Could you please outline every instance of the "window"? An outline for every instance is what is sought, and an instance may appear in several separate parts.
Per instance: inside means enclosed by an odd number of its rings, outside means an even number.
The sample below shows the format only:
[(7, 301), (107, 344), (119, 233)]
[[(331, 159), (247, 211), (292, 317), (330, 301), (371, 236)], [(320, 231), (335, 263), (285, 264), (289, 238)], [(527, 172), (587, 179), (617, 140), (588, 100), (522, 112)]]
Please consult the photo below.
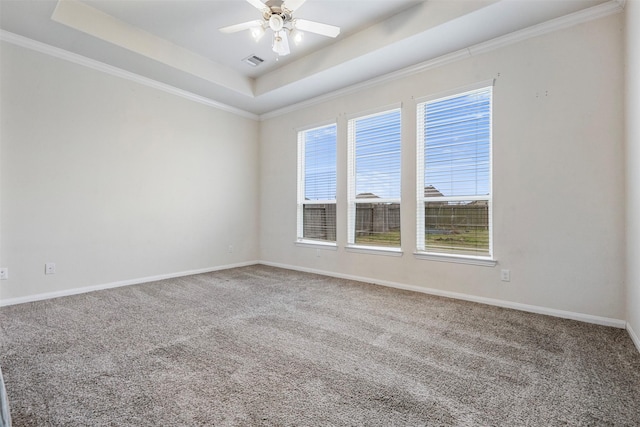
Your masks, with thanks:
[(417, 104), (417, 140), (418, 146), (417, 173), (418, 179), (417, 250), (429, 253), (482, 257), (492, 257), (491, 202), (491, 160), (492, 86)]
[(348, 122), (349, 167), (348, 220), (348, 243), (352, 245), (377, 246), (400, 248), (401, 156), (401, 110), (398, 108), (387, 111), (353, 119)]
[(298, 240), (308, 240), (324, 242), (336, 242), (336, 124), (329, 125), (298, 132), (298, 195), (297, 236)]

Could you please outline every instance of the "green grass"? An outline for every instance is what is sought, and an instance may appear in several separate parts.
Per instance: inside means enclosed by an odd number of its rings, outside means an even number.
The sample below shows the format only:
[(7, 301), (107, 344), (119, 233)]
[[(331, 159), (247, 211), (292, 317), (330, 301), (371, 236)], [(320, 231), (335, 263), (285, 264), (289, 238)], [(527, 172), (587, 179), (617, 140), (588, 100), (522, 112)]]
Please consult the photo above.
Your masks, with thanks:
[(389, 231), (391, 232), (382, 233), (378, 233), (366, 235), (356, 235), (356, 244), (372, 246), (400, 247), (400, 230)]
[(455, 253), (476, 254), (486, 254), (489, 250), (489, 230), (474, 230), (466, 231), (462, 230), (451, 234), (441, 234), (429, 233), (425, 234), (425, 240), (427, 248), (432, 248), (445, 249), (449, 252)]
[[(446, 252), (451, 253), (474, 254), (479, 255), (488, 253), (489, 249), (489, 230), (474, 230), (466, 231), (462, 230), (449, 234), (445, 234), (425, 233), (425, 241), (427, 248), (440, 249)], [(356, 236), (356, 244), (371, 246), (400, 247), (400, 230), (396, 230), (388, 232)]]

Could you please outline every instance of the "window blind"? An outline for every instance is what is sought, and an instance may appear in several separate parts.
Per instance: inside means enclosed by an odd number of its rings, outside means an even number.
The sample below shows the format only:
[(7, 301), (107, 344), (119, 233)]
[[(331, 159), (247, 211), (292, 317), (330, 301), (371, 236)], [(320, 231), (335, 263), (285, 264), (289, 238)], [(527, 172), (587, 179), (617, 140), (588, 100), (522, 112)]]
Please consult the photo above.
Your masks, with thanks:
[(424, 182), (426, 186), (431, 185), (445, 196), (489, 195), (490, 148), (491, 90), (487, 88), (462, 95), (429, 102), (424, 105), (424, 116), (423, 120), (425, 141), (424, 158)]
[(351, 138), (353, 142), (353, 154), (355, 163), (354, 178), (350, 184), (354, 185), (354, 197), (359, 198), (370, 198), (399, 199), (401, 186), (400, 176), (401, 134), (400, 109), (393, 110), (352, 120), (350, 128)]
[(336, 125), (331, 125), (320, 128), (304, 131), (304, 167), (305, 171), (304, 182), (304, 192), (305, 200), (327, 200), (335, 201), (336, 197)]

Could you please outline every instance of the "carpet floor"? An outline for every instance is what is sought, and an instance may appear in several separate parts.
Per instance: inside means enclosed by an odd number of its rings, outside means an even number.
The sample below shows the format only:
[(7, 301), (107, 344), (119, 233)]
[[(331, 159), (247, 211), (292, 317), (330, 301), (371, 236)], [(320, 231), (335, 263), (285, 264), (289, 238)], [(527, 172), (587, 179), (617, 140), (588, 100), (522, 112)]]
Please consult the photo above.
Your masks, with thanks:
[(0, 360), (15, 426), (505, 426), (640, 426), (640, 355), (625, 330), (600, 326), (356, 282), (258, 265), (0, 308)]

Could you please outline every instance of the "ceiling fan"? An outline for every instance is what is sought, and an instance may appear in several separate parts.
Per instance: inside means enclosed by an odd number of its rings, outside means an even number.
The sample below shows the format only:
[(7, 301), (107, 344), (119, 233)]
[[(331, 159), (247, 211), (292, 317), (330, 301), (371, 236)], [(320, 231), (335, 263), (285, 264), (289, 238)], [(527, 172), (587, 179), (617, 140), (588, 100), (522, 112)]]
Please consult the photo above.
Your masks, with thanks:
[(221, 28), (219, 30), (224, 33), (232, 33), (249, 29), (253, 37), (256, 41), (260, 40), (268, 28), (273, 31), (273, 39), (272, 50), (280, 56), (284, 56), (290, 54), (288, 35), (292, 37), (296, 45), (301, 42), (305, 31), (335, 38), (340, 32), (340, 28), (335, 26), (293, 17), (293, 12), (299, 8), (306, 0), (267, 0), (265, 4), (259, 0), (246, 0), (262, 13), (262, 19), (254, 20)]

